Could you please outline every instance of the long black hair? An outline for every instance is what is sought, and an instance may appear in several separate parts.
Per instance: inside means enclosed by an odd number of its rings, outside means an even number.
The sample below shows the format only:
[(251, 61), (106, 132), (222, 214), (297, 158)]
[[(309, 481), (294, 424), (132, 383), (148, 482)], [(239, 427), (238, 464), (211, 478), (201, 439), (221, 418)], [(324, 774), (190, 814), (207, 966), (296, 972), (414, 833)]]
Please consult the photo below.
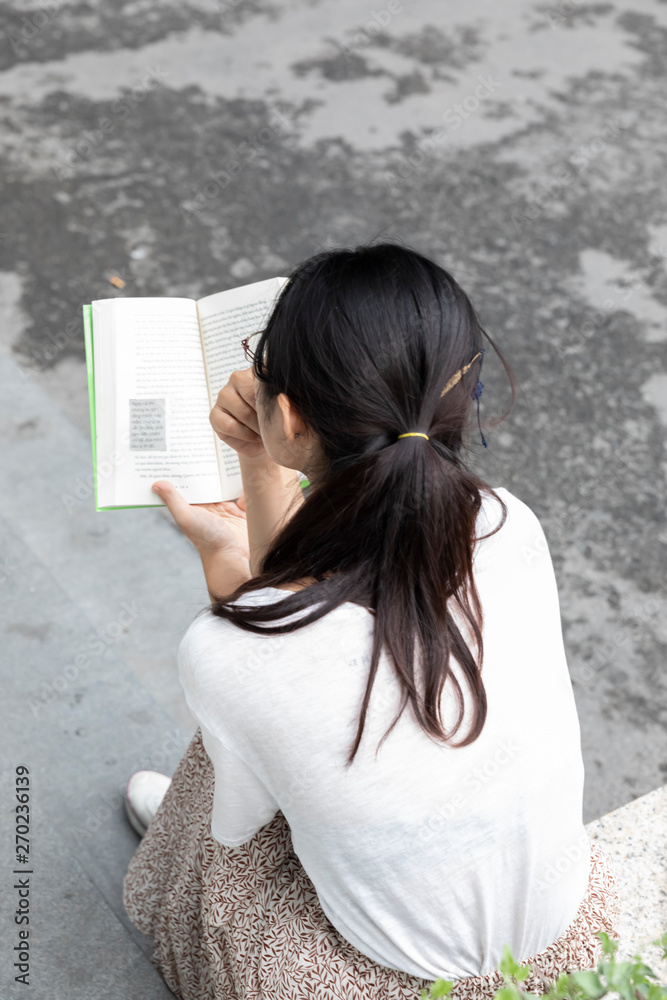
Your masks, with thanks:
[[(387, 649), (403, 689), (399, 710), (380, 743), (388, 736), (409, 701), (419, 724), (430, 737), (456, 747), (472, 743), (480, 735), (486, 718), (486, 696), (481, 674), (483, 653), (481, 605), (472, 574), (476, 521), (484, 491), (494, 496), (503, 511), (498, 529), (508, 514), (502, 500), (464, 463), (463, 454), (481, 358), (442, 396), (447, 381), (481, 352), (484, 338), (496, 351), (509, 377), (514, 404), (514, 378), (501, 352), (482, 328), (469, 298), (446, 269), (406, 246), (387, 242), (320, 252), (297, 267), (282, 290), (255, 351), (254, 372), (258, 381), (258, 405), (270, 407), (278, 393), (285, 393), (309, 429), (316, 434), (327, 464), (310, 488), (304, 503), (297, 507), (272, 542), (256, 574), (231, 595), (212, 601), (211, 612), (250, 632), (280, 636), (308, 625), (348, 600), (370, 609), (374, 616), (374, 634), (370, 665), (356, 736), (346, 762), (351, 765), (361, 740), (381, 650)], [(306, 579), (317, 582), (266, 606), (231, 604), (250, 591)], [(452, 742), (464, 717), (464, 695), (449, 662), (452, 654), (460, 664), (474, 703), (469, 733), (457, 743)], [(448, 734), (443, 726), (440, 695), (449, 676), (456, 692), (458, 719)], [(281, 627), (270, 623), (312, 608)], [(397, 436), (412, 430), (425, 433), (430, 438)], [(476, 649), (474, 656), (462, 631), (466, 631)]]

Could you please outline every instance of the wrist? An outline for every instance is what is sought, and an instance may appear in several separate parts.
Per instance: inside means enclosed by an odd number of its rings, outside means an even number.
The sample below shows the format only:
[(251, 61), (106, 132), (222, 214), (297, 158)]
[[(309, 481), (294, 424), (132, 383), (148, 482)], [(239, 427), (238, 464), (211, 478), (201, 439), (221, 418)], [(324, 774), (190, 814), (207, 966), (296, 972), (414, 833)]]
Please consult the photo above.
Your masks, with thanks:
[(209, 549), (199, 552), (208, 590), (211, 596), (225, 596), (231, 594), (243, 583), (252, 577), (250, 565), (247, 555), (237, 549), (228, 547), (224, 548)]
[(212, 557), (225, 556), (232, 560), (245, 557), (247, 560), (247, 547), (237, 539), (227, 540), (220, 537), (218, 531), (211, 531), (208, 538), (202, 531), (196, 539), (191, 539), (200, 556), (203, 558), (208, 556)]
[(254, 455), (250, 455), (239, 453), (238, 458), (241, 469), (246, 468), (255, 468), (278, 469), (283, 468), (270, 457), (266, 451), (261, 451)]
[(232, 546), (202, 548), (198, 549), (202, 563), (208, 566), (227, 566), (235, 570), (241, 570), (245, 568), (249, 571), (249, 560), (247, 552)]
[(266, 458), (261, 460), (253, 459), (241, 464), (241, 473), (246, 503), (252, 503), (263, 495), (274, 497), (286, 491), (290, 492), (300, 486), (300, 475), (298, 471), (278, 464), (271, 459)]

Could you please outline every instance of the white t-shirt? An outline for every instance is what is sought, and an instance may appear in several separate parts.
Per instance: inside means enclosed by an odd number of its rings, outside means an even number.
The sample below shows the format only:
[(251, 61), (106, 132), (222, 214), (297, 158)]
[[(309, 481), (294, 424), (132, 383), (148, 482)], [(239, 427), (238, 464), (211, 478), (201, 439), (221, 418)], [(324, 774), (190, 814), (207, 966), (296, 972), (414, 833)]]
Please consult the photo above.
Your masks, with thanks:
[[(180, 676), (188, 704), (200, 726), (216, 774), (211, 834), (221, 843), (232, 847), (246, 842), (281, 809), (290, 825), (294, 850), (313, 883), (324, 912), (339, 932), (361, 952), (382, 965), (422, 977), (457, 979), (497, 970), (505, 942), (520, 961), (552, 944), (570, 925), (587, 890), (590, 842), (582, 822), (583, 768), (578, 719), (563, 644), (556, 582), (546, 540), (538, 519), (524, 503), (502, 488), (497, 491), (508, 506), (508, 520), (498, 533), (476, 544), (473, 570), (484, 613), (483, 677), (488, 699), (488, 716), (482, 734), (473, 744), (456, 749), (436, 743), (422, 731), (408, 706), (376, 757), (377, 744), (395, 715), (401, 692), (385, 653), (381, 657), (361, 746), (349, 770), (343, 766), (355, 733), (368, 670), (374, 618), (369, 610), (347, 602), (316, 622), (286, 636), (260, 637), (204, 612), (189, 628), (178, 651)], [(478, 536), (497, 524), (500, 507), (486, 494), (476, 527)], [(239, 603), (273, 603), (289, 592), (267, 587), (240, 598)], [(450, 681), (444, 687), (443, 716), (448, 727), (457, 716)], [(461, 679), (467, 710), (458, 738), (467, 731), (471, 696)]]

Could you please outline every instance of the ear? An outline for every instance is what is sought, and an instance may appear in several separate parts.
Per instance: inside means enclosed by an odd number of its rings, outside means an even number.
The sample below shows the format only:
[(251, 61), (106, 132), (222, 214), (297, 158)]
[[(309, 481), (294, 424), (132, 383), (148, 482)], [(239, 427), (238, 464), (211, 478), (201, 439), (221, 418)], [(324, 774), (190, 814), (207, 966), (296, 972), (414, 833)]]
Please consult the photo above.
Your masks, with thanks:
[(285, 393), (280, 393), (277, 397), (277, 401), (279, 406), (283, 424), (283, 431), (287, 440), (292, 443), (296, 434), (305, 436), (307, 429), (306, 425), (298, 413), (296, 409)]

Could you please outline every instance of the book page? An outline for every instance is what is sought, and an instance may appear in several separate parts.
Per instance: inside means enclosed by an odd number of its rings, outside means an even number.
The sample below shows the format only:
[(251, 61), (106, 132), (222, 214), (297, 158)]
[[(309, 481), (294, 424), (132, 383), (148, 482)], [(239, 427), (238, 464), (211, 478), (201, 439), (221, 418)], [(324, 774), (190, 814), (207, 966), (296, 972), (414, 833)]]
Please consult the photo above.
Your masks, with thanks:
[[(210, 408), (214, 405), (220, 390), (226, 385), (233, 371), (247, 369), (249, 364), (245, 357), (241, 342), (244, 337), (263, 329), (282, 287), (288, 279), (278, 277), (205, 297), (197, 302), (197, 307), (209, 392)], [(235, 499), (242, 491), (240, 468), (236, 451), (216, 438), (221, 469), (221, 478), (225, 499)]]
[[(96, 408), (98, 416), (98, 496), (100, 506), (161, 504), (150, 488), (156, 479), (167, 479), (175, 485), (189, 503), (215, 502), (222, 499), (215, 439), (209, 420), (209, 399), (195, 302), (180, 298), (103, 299), (92, 303), (95, 365), (112, 351), (107, 366), (113, 369), (112, 399), (109, 392), (97, 394), (104, 384), (103, 372), (96, 372)], [(101, 463), (106, 458), (113, 463), (113, 474), (101, 478)], [(112, 449), (115, 459), (107, 453)]]

